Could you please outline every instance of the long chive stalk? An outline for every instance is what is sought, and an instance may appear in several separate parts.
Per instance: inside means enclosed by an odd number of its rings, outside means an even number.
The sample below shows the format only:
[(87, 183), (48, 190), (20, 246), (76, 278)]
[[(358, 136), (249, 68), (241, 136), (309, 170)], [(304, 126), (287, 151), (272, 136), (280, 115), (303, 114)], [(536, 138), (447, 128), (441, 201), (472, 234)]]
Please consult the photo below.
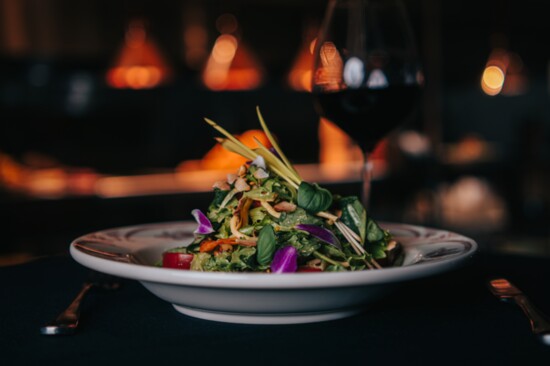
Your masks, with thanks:
[[(248, 159), (253, 160), (258, 156), (262, 156), (271, 170), (276, 174), (283, 178), (293, 188), (298, 189), (302, 181), (298, 173), (286, 157), (273, 137), (264, 120), (258, 106), (257, 112), (260, 123), (268, 139), (275, 150), (279, 154), (280, 158), (274, 154), (259, 141), (254, 139), (258, 146), (256, 149), (252, 149), (245, 145), (234, 136), (210, 119), (205, 118), (206, 122), (226, 137), (226, 139), (220, 138), (215, 139), (227, 150), (238, 154)], [(367, 253), (363, 246), (360, 236), (342, 222), (340, 221), (338, 217), (328, 212), (317, 212), (318, 216), (332, 221), (336, 227), (348, 241), (358, 255), (363, 255)], [(369, 269), (378, 268), (382, 268), (373, 258), (370, 260), (364, 260)], [(320, 253), (315, 254), (320, 256)], [(342, 265), (342, 263), (337, 264)]]

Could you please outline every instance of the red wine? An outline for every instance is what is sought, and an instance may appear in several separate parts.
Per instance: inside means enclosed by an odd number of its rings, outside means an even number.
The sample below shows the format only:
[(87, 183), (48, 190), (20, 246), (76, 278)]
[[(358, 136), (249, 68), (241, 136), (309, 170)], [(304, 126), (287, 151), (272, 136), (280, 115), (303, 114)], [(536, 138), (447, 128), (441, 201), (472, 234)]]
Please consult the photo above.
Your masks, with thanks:
[(372, 151), (378, 141), (408, 117), (415, 107), (419, 93), (418, 85), (408, 86), (401, 85), (380, 89), (349, 89), (336, 92), (314, 93), (316, 107), (321, 115), (339, 126), (353, 138), (365, 151)]

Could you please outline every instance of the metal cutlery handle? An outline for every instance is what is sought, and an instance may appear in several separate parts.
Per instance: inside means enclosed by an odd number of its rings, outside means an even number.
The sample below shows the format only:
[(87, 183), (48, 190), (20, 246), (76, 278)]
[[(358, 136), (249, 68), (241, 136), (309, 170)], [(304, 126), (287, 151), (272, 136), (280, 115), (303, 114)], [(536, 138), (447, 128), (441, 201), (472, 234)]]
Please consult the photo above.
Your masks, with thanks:
[(537, 334), (548, 332), (550, 332), (550, 323), (542, 314), (539, 310), (534, 307), (524, 294), (514, 296), (515, 301), (521, 308), (529, 319), (531, 326), (533, 332)]
[(78, 325), (80, 314), (80, 306), (85, 296), (94, 285), (92, 282), (85, 283), (80, 291), (72, 302), (54, 321), (43, 326), (40, 329), (41, 334), (46, 335), (57, 335), (70, 334), (74, 333)]

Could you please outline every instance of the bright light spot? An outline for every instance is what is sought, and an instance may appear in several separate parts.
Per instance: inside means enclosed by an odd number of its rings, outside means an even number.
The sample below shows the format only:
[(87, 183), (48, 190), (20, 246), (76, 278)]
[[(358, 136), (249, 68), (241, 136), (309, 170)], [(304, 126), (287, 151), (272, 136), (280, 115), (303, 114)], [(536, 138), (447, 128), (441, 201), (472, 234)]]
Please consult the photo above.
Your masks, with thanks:
[(211, 90), (249, 90), (258, 86), (261, 82), (261, 73), (259, 68), (251, 56), (238, 42), (236, 38), (231, 35), (225, 34), (218, 37), (215, 43), (210, 56), (208, 60), (202, 76), (204, 84)]
[(132, 66), (130, 67), (118, 67), (109, 71), (107, 79), (110, 85), (117, 88), (124, 88), (128, 87), (134, 89), (152, 88), (158, 85), (162, 78), (162, 72), (158, 67), (152, 66)]
[(497, 66), (488, 66), (484, 71), (481, 82), (481, 86), (483, 91), (487, 94), (492, 96), (500, 93), (504, 84), (505, 78), (505, 74), (502, 69)]
[(375, 69), (373, 70), (372, 70), (367, 81), (367, 87), (371, 88), (372, 89), (379, 89), (388, 87), (388, 81), (384, 73), (379, 69)]
[(345, 83), (350, 87), (355, 88), (360, 87), (363, 82), (365, 74), (364, 71), (364, 64), (358, 57), (352, 57), (346, 61), (344, 68), (343, 75)]
[(420, 156), (425, 155), (429, 152), (430, 148), (430, 142), (428, 138), (424, 135), (416, 131), (409, 130), (401, 133), (398, 138), (398, 144), (402, 151), (414, 156)]
[(236, 38), (230, 35), (221, 35), (217, 40), (212, 51), (212, 56), (215, 61), (219, 63), (225, 64), (230, 63), (233, 59), (235, 55), (237, 48), (237, 42)]
[(210, 57), (206, 66), (203, 78), (204, 83), (212, 90), (223, 90), (227, 84), (230, 67), (236, 53), (238, 45), (236, 38), (230, 35), (220, 35), (215, 43)]
[(130, 88), (137, 89), (150, 88), (156, 86), (160, 80), (160, 72), (157, 67), (149, 66), (151, 67), (137, 66), (132, 66), (134, 67), (127, 68), (124, 75), (126, 86), (127, 84)]

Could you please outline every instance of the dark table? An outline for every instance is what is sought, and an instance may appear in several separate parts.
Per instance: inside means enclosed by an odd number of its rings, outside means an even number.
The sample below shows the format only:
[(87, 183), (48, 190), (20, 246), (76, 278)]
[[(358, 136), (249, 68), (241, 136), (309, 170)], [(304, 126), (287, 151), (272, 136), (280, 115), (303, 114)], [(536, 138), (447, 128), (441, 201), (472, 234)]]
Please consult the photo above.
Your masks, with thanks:
[(191, 318), (178, 313), (167, 303), (155, 297), (137, 282), (126, 280), (117, 292), (95, 291), (85, 300), (79, 332), (72, 336), (41, 336), (38, 329), (44, 322), (52, 319), (69, 304), (89, 272), (67, 256), (49, 257), (21, 265), (0, 268), (0, 364), (51, 364), (100, 365), (104, 364), (237, 365), (319, 365), (448, 364), (499, 365), (515, 363), (522, 365), (548, 365), (550, 360), (550, 346), (545, 346), (532, 335), (526, 318), (518, 307), (498, 301), (487, 290), (485, 282), (488, 277), (504, 275), (523, 289), (540, 309), (550, 315), (550, 259), (506, 256), (481, 253), (466, 267), (437, 277), (407, 283), (397, 292), (356, 316), (340, 320), (314, 324), (257, 326), (219, 323)]

